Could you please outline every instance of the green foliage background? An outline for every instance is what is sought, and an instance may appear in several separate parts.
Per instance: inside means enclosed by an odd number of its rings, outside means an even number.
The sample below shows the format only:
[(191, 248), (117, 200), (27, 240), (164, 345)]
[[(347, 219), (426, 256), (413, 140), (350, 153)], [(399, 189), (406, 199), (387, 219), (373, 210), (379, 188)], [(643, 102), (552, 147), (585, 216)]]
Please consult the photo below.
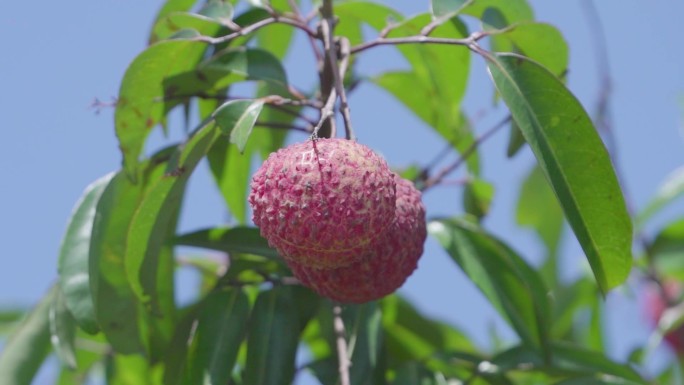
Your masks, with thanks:
[[(293, 90), (282, 62), (295, 30), (306, 33), (322, 49), (315, 17), (309, 24), (284, 0), (242, 2), (167, 0), (152, 25), (148, 47), (133, 60), (121, 82), (113, 124), (123, 157), (122, 168), (93, 182), (85, 190), (72, 215), (59, 254), (57, 282), (31, 313), (2, 312), (2, 325), (15, 323), (0, 357), (0, 384), (29, 384), (47, 356), (55, 353), (62, 367), (57, 384), (87, 383), (89, 378), (102, 377), (107, 384), (290, 384), (300, 371), (310, 371), (321, 384), (340, 383), (332, 303), (293, 283), (289, 269), (248, 221), (246, 197), (253, 162), (283, 146), (288, 127), (309, 132), (322, 121), (316, 116), (332, 87), (323, 70), (320, 89)], [(634, 274), (660, 282), (681, 277), (682, 221), (669, 224), (648, 241), (633, 243), (633, 221), (638, 233), (653, 215), (684, 193), (684, 176), (676, 173), (642, 213), (629, 214), (609, 155), (590, 116), (563, 83), (568, 64), (568, 44), (553, 26), (535, 21), (532, 9), (524, 0), (430, 1), (424, 14), (406, 17), (387, 6), (369, 1), (339, 1), (333, 7), (338, 20), (334, 30), (341, 46), (348, 41), (350, 72), (341, 76), (350, 91), (356, 81), (369, 81), (386, 90), (450, 144), (470, 176), (464, 187), (463, 211), (446, 218), (429, 218), (429, 231), (519, 337), (491, 349), (478, 346), (458, 328), (423, 315), (408, 301), (396, 295), (362, 305), (344, 305), (351, 384), (629, 384), (670, 383), (682, 377), (676, 362), (654, 378), (644, 378), (641, 365), (653, 345), (634, 352), (629, 363), (608, 359), (602, 340), (603, 297), (609, 291), (625, 283), (634, 265)], [(548, 254), (540, 269), (480, 224), (496, 194), (481, 177), (479, 144), (487, 138), (476, 136), (461, 105), (471, 71), (488, 70), (499, 102), (508, 105), (511, 117), (497, 127), (510, 130), (509, 157), (528, 145), (538, 162), (522, 185), (516, 220), (538, 232)], [(188, 181), (199, 162), (206, 159), (235, 224), (183, 234), (177, 232), (178, 216)], [(561, 282), (557, 266), (558, 245), (564, 222), (568, 223), (584, 252), (592, 271), (574, 282)], [(175, 109), (200, 112), (184, 143), (170, 143), (145, 159), (141, 153), (152, 130), (165, 129), (168, 114)], [(370, 48), (370, 42), (396, 46), (411, 68), (370, 77), (357, 71), (354, 58)], [(174, 304), (174, 272), (180, 265), (193, 267), (202, 274), (200, 294), (188, 307)], [(183, 245), (224, 252), (227, 258), (176, 259), (173, 248)], [(424, 190), (443, 182), (432, 170), (403, 170)], [(684, 312), (677, 306), (670, 309), (652, 340), (680, 326)], [(235, 97), (230, 88), (241, 82), (256, 82), (255, 95)], [(297, 351), (306, 351), (311, 360), (300, 367), (295, 365)], [(589, 322), (581, 322), (578, 313), (588, 314)]]

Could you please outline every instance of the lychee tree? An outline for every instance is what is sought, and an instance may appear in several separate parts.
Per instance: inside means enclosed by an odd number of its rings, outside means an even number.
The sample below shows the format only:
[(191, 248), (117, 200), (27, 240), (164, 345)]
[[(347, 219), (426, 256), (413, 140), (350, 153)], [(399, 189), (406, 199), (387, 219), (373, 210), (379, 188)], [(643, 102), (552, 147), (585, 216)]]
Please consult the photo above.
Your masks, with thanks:
[[(637, 215), (628, 212), (612, 161), (598, 131), (608, 117), (598, 113), (596, 124), (565, 85), (569, 48), (558, 29), (536, 21), (526, 0), (425, 0), (427, 13), (408, 17), (381, 3), (367, 1), (231, 0), (166, 0), (152, 24), (148, 47), (128, 65), (116, 102), (114, 127), (123, 159), (121, 169), (92, 182), (76, 205), (59, 251), (57, 283), (12, 332), (0, 357), (0, 384), (29, 384), (49, 353), (62, 365), (57, 384), (105, 383), (110, 384), (291, 384), (307, 372), (321, 384), (641, 384), (677, 381), (677, 364), (655, 374), (643, 370), (642, 362), (663, 335), (678, 349), (674, 332), (684, 319), (675, 282), (684, 278), (682, 221), (669, 225), (650, 241), (642, 225), (684, 191), (683, 173), (675, 174), (649, 207)], [(455, 326), (426, 316), (394, 291), (414, 272), (427, 235), (434, 237), (518, 337), (495, 347), (480, 347)], [(354, 89), (362, 82), (371, 82), (389, 93), (439, 135), (458, 159), (437, 170), (440, 160), (398, 170), (356, 138), (351, 110)], [(480, 145), (504, 129), (510, 133), (509, 157), (527, 145), (537, 163), (520, 188), (517, 222), (535, 230), (548, 252), (545, 262), (537, 268), (483, 225), (494, 191), (480, 176)], [(626, 281), (634, 264), (635, 274), (653, 283), (655, 331), (651, 346), (634, 352), (628, 363), (611, 360), (602, 341), (603, 296)], [(176, 228), (188, 180), (205, 158), (222, 196), (231, 219), (225, 224), (181, 234)], [(471, 71), (488, 71), (498, 102), (508, 106), (508, 115), (497, 125), (477, 136), (461, 105)], [(465, 170), (463, 210), (446, 217), (433, 217), (420, 198), (458, 169)], [(289, 80), (284, 60), (296, 33), (303, 35), (318, 67), (314, 89), (300, 89)], [(558, 243), (566, 220), (591, 267), (585, 276), (568, 283), (558, 278)], [(142, 154), (152, 130), (166, 129), (170, 112), (181, 109), (194, 127), (184, 141)], [(357, 63), (364, 54), (381, 46), (394, 46), (411, 68), (374, 75), (360, 73)], [(174, 301), (174, 270), (194, 268), (202, 275), (198, 296), (190, 305), (180, 306)], [(180, 258), (173, 252), (178, 245), (210, 250), (206, 257)], [(243, 82), (253, 84), (251, 96), (235, 91)], [(633, 258), (633, 232), (638, 233), (637, 258)], [(574, 316), (582, 311), (590, 323)], [(20, 316), (4, 313), (11, 321)]]

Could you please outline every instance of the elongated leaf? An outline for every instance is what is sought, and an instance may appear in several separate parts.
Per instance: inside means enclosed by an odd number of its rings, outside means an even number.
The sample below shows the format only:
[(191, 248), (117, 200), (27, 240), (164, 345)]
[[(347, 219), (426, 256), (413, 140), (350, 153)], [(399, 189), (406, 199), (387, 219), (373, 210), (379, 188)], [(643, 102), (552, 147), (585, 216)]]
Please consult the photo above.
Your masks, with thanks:
[(362, 28), (365, 24), (377, 31), (381, 30), (387, 25), (392, 23), (401, 22), (404, 18), (400, 13), (383, 4), (367, 1), (355, 1), (351, 2), (344, 2), (339, 4), (335, 4), (335, 13), (340, 19), (338, 24), (335, 29), (335, 34), (347, 37), (352, 45), (360, 44), (363, 41)]
[(476, 0), (466, 7), (462, 13), (474, 16), (478, 18), (482, 18), (485, 11), (489, 8), (493, 8), (499, 11), (508, 22), (510, 24), (512, 24), (523, 21), (532, 21), (534, 17), (532, 9), (526, 0)]
[(385, 342), (389, 357), (389, 365), (395, 367), (409, 361), (424, 361), (439, 351), (474, 351), (475, 347), (462, 332), (450, 325), (428, 318), (416, 310), (411, 304), (397, 296), (390, 296), (382, 299), (383, 326), (385, 333)]
[(123, 157), (124, 168), (131, 178), (137, 179), (137, 162), (146, 139), (153, 127), (160, 122), (165, 111), (165, 106), (162, 99), (165, 95), (163, 84), (164, 79), (189, 71), (197, 64), (206, 48), (206, 43), (195, 41), (178, 39), (180, 40), (163, 41), (151, 46), (136, 57), (126, 71), (120, 89), (115, 112), (115, 127)]
[(228, 383), (237, 357), (239, 348), (247, 330), (249, 315), (249, 300), (243, 291), (238, 289), (218, 292), (210, 294), (203, 304), (192, 349), (193, 354), (189, 362), (191, 383), (213, 385), (220, 385)]
[(466, 212), (478, 218), (481, 218), (487, 215), (492, 200), (494, 195), (494, 186), (486, 181), (479, 179), (475, 179), (468, 182), (465, 186), (463, 200)]
[[(168, 15), (172, 13), (178, 12), (189, 11), (196, 2), (196, 0), (167, 0), (157, 13), (153, 26), (157, 24)], [(155, 26), (153, 28), (148, 39), (149, 44), (154, 43), (161, 38), (155, 34)]]
[(219, 20), (203, 15), (184, 12), (172, 12), (160, 19), (154, 24), (150, 41), (154, 42), (171, 38), (180, 31), (185, 30), (193, 30), (204, 36), (212, 36), (217, 34), (221, 29), (221, 24)]
[(464, 6), (473, 1), (465, 0), (430, 0), (430, 8), (433, 15), (438, 17), (456, 13), (462, 9)]
[(163, 368), (160, 365), (152, 366), (145, 357), (138, 355), (108, 355), (106, 362), (106, 384), (111, 385), (161, 385), (162, 372)]
[(96, 376), (93, 369), (95, 364), (103, 360), (104, 356), (110, 349), (101, 333), (95, 336), (85, 334), (77, 331), (76, 337), (77, 341), (75, 353), (76, 368), (62, 367), (55, 385), (74, 385), (87, 384), (91, 378)]
[(256, 300), (250, 321), (248, 336), (246, 365), (243, 379), (246, 384), (262, 385), (281, 384), (290, 384), (294, 375), (295, 367), (295, 359), (299, 337), (299, 318), (291, 287), (280, 286), (261, 293)]
[(517, 55), (504, 54), (494, 56), (488, 55), (488, 65), (493, 80), (536, 157), (539, 164), (550, 183), (589, 261), (599, 286), (604, 292), (622, 283), (627, 277), (631, 268), (632, 224), (610, 158), (588, 115), (577, 100), (555, 76), (536, 63)]
[(379, 384), (384, 381), (384, 370), (382, 359), (384, 345), (382, 329), (382, 315), (381, 310), (376, 302), (371, 302), (366, 304), (355, 306), (354, 321), (347, 323), (350, 344), (353, 348), (350, 358), (352, 365), (350, 369), (350, 381), (354, 384), (366, 384), (370, 385)]
[(684, 196), (684, 167), (682, 167), (669, 174), (647, 206), (638, 215), (635, 222), (637, 229), (641, 229), (648, 219), (660, 211), (669, 204), (680, 197)]
[(160, 314), (159, 295), (157, 288), (160, 251), (166, 241), (179, 209), (187, 182), (195, 167), (206, 154), (219, 136), (219, 131), (213, 123), (209, 122), (196, 131), (182, 148), (173, 155), (166, 167), (165, 174), (151, 182), (132, 219), (128, 232), (126, 248), (125, 265), (129, 282), (135, 294), (145, 305), (150, 307), (153, 314)]
[(593, 375), (597, 378), (611, 376), (628, 381), (627, 384), (648, 384), (633, 368), (628, 365), (614, 362), (599, 352), (589, 350), (569, 344), (556, 342), (552, 346), (552, 361), (546, 362), (537, 352), (525, 347), (515, 347), (504, 352), (495, 357), (492, 362), (504, 371), (523, 366), (532, 370), (539, 370), (544, 372), (577, 376), (584, 376)]
[[(472, 145), (474, 139), (466, 120), (461, 112), (460, 104), (466, 88), (470, 65), (470, 55), (466, 50), (436, 45), (401, 45), (396, 46), (411, 66), (411, 71), (389, 72), (376, 77), (373, 81), (388, 91), (436, 131), (459, 151), (464, 151)], [(403, 22), (389, 33), (390, 38), (418, 35), (422, 28), (431, 21), (430, 15), (424, 14), (407, 20)], [(468, 33), (464, 24), (458, 18), (454, 18), (435, 29), (431, 36), (437, 37), (458, 38), (465, 37)], [(467, 166), (474, 175), (480, 173), (477, 153), (468, 158)]]
[(230, 136), (230, 142), (236, 144), (241, 153), (243, 153), (248, 139), (259, 115), (263, 107), (264, 102), (260, 100), (233, 100), (225, 103), (217, 109), (213, 116), (223, 133)]
[(661, 277), (668, 277), (680, 281), (684, 281), (684, 219), (680, 219), (666, 225), (657, 235), (650, 247), (649, 252), (653, 257), (654, 263), (658, 272)]
[(285, 71), (279, 59), (269, 52), (258, 48), (236, 47), (231, 47), (218, 53), (192, 70), (167, 77), (163, 82), (164, 94), (167, 104), (167, 110), (179, 101), (190, 96), (202, 93), (215, 93), (238, 81), (253, 80), (261, 80), (273, 83), (281, 87), (287, 86), (287, 79)]
[(523, 226), (532, 228), (537, 234), (546, 247), (547, 253), (542, 269), (542, 273), (549, 287), (554, 288), (558, 278), (558, 270), (557, 263), (559, 246), (563, 230), (564, 219), (562, 210), (540, 167), (535, 165), (522, 184), (518, 199), (516, 215), (516, 222)]
[(0, 385), (30, 385), (34, 376), (42, 364), (50, 349), (49, 310), (59, 287), (54, 286), (18, 326), (7, 341), (0, 353)]
[(105, 176), (89, 185), (84, 192), (72, 214), (67, 230), (62, 242), (58, 265), (58, 270), (60, 277), (59, 284), (64, 297), (65, 305), (73, 315), (76, 321), (82, 329), (90, 333), (96, 333), (99, 329), (95, 319), (93, 298), (90, 286), (89, 269), (89, 253), (93, 223), (95, 219), (96, 207), (102, 193), (114, 174), (113, 173)]
[(199, 247), (222, 251), (232, 253), (245, 253), (259, 255), (274, 259), (279, 259), (280, 257), (277, 251), (269, 246), (267, 241), (261, 236), (257, 228), (251, 227), (238, 226), (231, 228), (216, 228), (201, 230), (191, 233), (178, 236), (174, 241), (177, 245), (181, 245)]
[(546, 68), (555, 75), (559, 77), (567, 70), (569, 57), (569, 49), (567, 43), (558, 29), (549, 24), (541, 23), (524, 22), (518, 24), (513, 28), (502, 34), (497, 34), (495, 39), (507, 39), (512, 43), (519, 53), (534, 60)]
[(25, 317), (26, 311), (22, 309), (18, 308), (5, 308), (0, 311), (0, 337), (4, 337), (8, 332), (12, 330), (15, 325), (23, 318)]
[(96, 317), (102, 331), (115, 351), (123, 354), (144, 353), (148, 343), (141, 326), (144, 324), (140, 305), (128, 282), (124, 262), (128, 233), (133, 218), (140, 202), (143, 198), (147, 181), (160, 179), (163, 175), (165, 163), (171, 155), (173, 148), (160, 151), (141, 167), (144, 171), (142, 183), (134, 184), (122, 170), (111, 181), (103, 193), (97, 206), (97, 213), (93, 228), (90, 255), (90, 278), (91, 289), (94, 294)]
[(73, 370), (76, 368), (75, 343), (76, 322), (66, 307), (66, 300), (64, 294), (58, 289), (50, 306), (49, 315), (50, 337), (53, 348), (63, 365)]
[(522, 133), (516, 123), (512, 121), (510, 127), (509, 139), (507, 149), (507, 157), (511, 158), (516, 155), (526, 142)]
[(548, 351), (548, 338), (550, 319), (550, 309), (546, 295), (547, 291), (540, 277), (528, 264), (506, 245), (489, 235), (473, 224), (461, 219), (432, 221), (428, 227), (429, 232), (436, 237), (444, 248), (465, 273), (473, 281), (499, 312), (511, 325), (526, 344)]

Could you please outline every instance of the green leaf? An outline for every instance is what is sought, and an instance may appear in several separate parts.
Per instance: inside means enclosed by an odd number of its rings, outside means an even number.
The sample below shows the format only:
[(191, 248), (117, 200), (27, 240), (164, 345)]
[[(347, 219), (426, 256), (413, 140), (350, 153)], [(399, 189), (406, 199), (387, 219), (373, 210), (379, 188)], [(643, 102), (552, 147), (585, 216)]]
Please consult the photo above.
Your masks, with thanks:
[(558, 29), (551, 25), (543, 23), (524, 22), (515, 25), (515, 27), (504, 33), (495, 35), (495, 39), (508, 39), (518, 52), (527, 57), (534, 60), (543, 66), (547, 68), (550, 72), (559, 77), (567, 71), (569, 56), (569, 49), (567, 43)]
[(155, 32), (155, 28), (158, 23), (168, 15), (172, 13), (178, 12), (189, 11), (196, 2), (196, 0), (166, 0), (164, 4), (160, 9), (157, 14), (155, 18), (155, 22), (153, 24), (153, 28), (148, 39), (148, 43), (151, 45), (159, 39)]
[(475, 347), (469, 340), (465, 334), (448, 324), (428, 318), (421, 314), (407, 301), (394, 295), (386, 297), (382, 300), (383, 326), (385, 333), (385, 342), (391, 366), (397, 366), (409, 360), (424, 361), (439, 351), (474, 351)]
[(295, 370), (295, 359), (299, 337), (299, 330), (300, 321), (293, 295), (292, 288), (285, 286), (277, 286), (258, 295), (250, 320), (247, 347), (247, 359), (243, 379), (245, 384), (256, 385), (291, 384)]
[(555, 76), (533, 61), (517, 55), (503, 54), (499, 55), (487, 55), (489, 69), (494, 82), (533, 151), (541, 168), (550, 182), (572, 228), (586, 254), (599, 286), (604, 292), (624, 282), (631, 268), (632, 224), (609, 156), (589, 117), (578, 101)]
[(363, 38), (362, 29), (363, 25), (367, 25), (377, 31), (382, 30), (386, 25), (402, 21), (404, 18), (400, 13), (385, 5), (367, 1), (352, 1), (335, 4), (335, 15), (339, 18), (339, 22), (335, 28), (335, 34), (339, 36), (344, 36), (348, 38), (351, 45), (356, 45), (363, 42)]
[(511, 325), (525, 344), (548, 351), (548, 339), (550, 320), (550, 308), (547, 296), (547, 291), (541, 278), (527, 263), (505, 244), (491, 236), (475, 225), (461, 219), (431, 221), (427, 230), (435, 237), (464, 272), (478, 287), (497, 310)]
[(106, 343), (105, 345), (104, 337), (101, 333), (95, 336), (77, 332), (76, 337), (77, 340), (75, 354), (75, 359), (76, 365), (74, 369), (62, 366), (56, 385), (72, 385), (87, 384), (90, 378), (96, 375), (89, 376), (91, 370), (94, 372), (93, 368), (95, 364), (102, 360), (105, 354), (111, 349)]
[(184, 12), (174, 12), (166, 15), (154, 24), (150, 41), (153, 43), (162, 40), (176, 38), (179, 32), (185, 30), (190, 30), (195, 31), (200, 35), (209, 36), (213, 36), (218, 34), (222, 27), (220, 21), (214, 18), (202, 15)]
[(542, 271), (548, 284), (553, 287), (557, 281), (558, 275), (557, 261), (559, 244), (562, 236), (564, 219), (562, 210), (554, 193), (539, 166), (535, 165), (523, 182), (518, 199), (516, 215), (516, 222), (522, 226), (532, 228), (537, 234), (546, 247), (547, 253)]
[(49, 310), (49, 316), (50, 338), (53, 349), (63, 365), (73, 370), (76, 366), (75, 344), (76, 322), (67, 308), (65, 295), (59, 289), (55, 294)]
[(552, 346), (552, 358), (550, 362), (546, 362), (536, 351), (520, 346), (512, 348), (494, 357), (491, 362), (496, 365), (503, 371), (513, 370), (524, 366), (529, 371), (537, 370), (557, 375), (586, 376), (590, 375), (603, 378), (610, 376), (616, 377), (622, 380), (627, 380), (626, 384), (648, 384), (633, 368), (628, 365), (614, 362), (599, 352), (593, 351), (566, 343), (554, 342)]
[(224, 23), (228, 21), (232, 21), (234, 13), (234, 8), (231, 3), (220, 0), (208, 0), (197, 13), (206, 16)]
[(384, 381), (384, 370), (381, 360), (383, 352), (382, 313), (380, 308), (376, 302), (370, 302), (365, 304), (347, 308), (346, 311), (353, 309), (355, 314), (352, 322), (345, 322), (347, 330), (349, 344), (353, 349), (349, 358), (352, 363), (350, 370), (350, 382), (354, 384), (360, 384), (377, 385)]
[[(95, 306), (95, 315), (102, 331), (115, 352), (126, 354), (146, 352), (147, 339), (143, 337), (142, 307), (139, 303), (128, 282), (124, 261), (129, 228), (139, 203), (144, 195), (145, 187), (143, 183), (133, 184), (123, 170), (114, 176), (103, 193), (98, 203), (91, 239), (90, 256), (90, 284)], [(156, 175), (163, 175), (165, 162), (174, 148), (170, 148), (159, 153), (143, 165), (144, 173), (143, 182)]]
[(159, 365), (153, 366), (144, 356), (136, 355), (108, 355), (106, 363), (106, 384), (111, 385), (161, 385), (163, 367)]
[(281, 258), (277, 251), (269, 246), (267, 241), (260, 234), (258, 228), (241, 226), (230, 228), (214, 228), (201, 230), (191, 233), (180, 235), (174, 240), (174, 244), (188, 246), (199, 247), (231, 253), (245, 253), (264, 256), (273, 259), (279, 259)]
[(189, 40), (171, 40), (160, 42), (149, 47), (135, 58), (126, 71), (120, 89), (115, 112), (115, 129), (123, 156), (124, 167), (129, 176), (135, 180), (137, 179), (137, 163), (146, 139), (153, 127), (161, 121), (165, 112), (165, 104), (159, 101), (165, 97), (163, 80), (190, 70), (197, 64), (207, 47), (205, 43)]
[(7, 308), (0, 309), (0, 337), (5, 337), (3, 336), (12, 330), (21, 319), (25, 317), (26, 311), (22, 309), (18, 308), (9, 308), (5, 307)]
[(4, 345), (0, 357), (0, 385), (30, 385), (33, 378), (45, 359), (50, 349), (49, 313), (50, 307), (58, 290), (58, 286), (53, 286), (51, 289), (28, 315), (17, 327)]
[(213, 116), (215, 120), (225, 135), (229, 135), (231, 143), (236, 144), (240, 152), (244, 153), (246, 144), (258, 117), (263, 107), (264, 102), (261, 100), (233, 100), (225, 103), (217, 109)]
[(192, 347), (192, 355), (189, 359), (190, 375), (190, 383), (197, 384), (228, 384), (238, 353), (239, 348), (247, 330), (249, 314), (249, 300), (243, 291), (239, 289), (230, 289), (232, 290), (213, 292), (203, 303)]
[(474, 1), (468, 0), (430, 0), (430, 8), (433, 15), (437, 17), (444, 16), (457, 13), (466, 6)]
[[(470, 55), (466, 49), (437, 45), (401, 45), (396, 46), (411, 66), (411, 71), (391, 72), (385, 73), (373, 78), (374, 82), (388, 91), (426, 123), (432, 127), (457, 150), (463, 152), (472, 145), (474, 138), (467, 121), (461, 112), (460, 105), (466, 89), (470, 65)], [(406, 20), (389, 33), (388, 37), (393, 38), (417, 35), (431, 20), (430, 15), (425, 14)], [(454, 18), (435, 29), (431, 36), (436, 37), (459, 38), (467, 36), (466, 27), (458, 18)], [(479, 162), (476, 152), (468, 158), (467, 165), (471, 172), (476, 175), (479, 173)]]
[(79, 200), (73, 212), (65, 235), (62, 242), (58, 264), (58, 271), (60, 278), (59, 283), (61, 291), (64, 295), (65, 304), (81, 328), (91, 334), (98, 332), (99, 328), (95, 319), (93, 297), (90, 286), (89, 267), (89, 257), (92, 227), (96, 212), (96, 206), (102, 193), (114, 174), (112, 173), (99, 179), (88, 186)]
[(523, 135), (518, 126), (514, 121), (512, 121), (510, 127), (509, 139), (507, 147), (507, 157), (511, 158), (516, 155), (526, 142)]
[(653, 256), (653, 260), (658, 274), (662, 277), (671, 278), (680, 281), (684, 281), (684, 217), (667, 225), (659, 232), (649, 248), (649, 255)]
[(187, 182), (198, 163), (207, 153), (220, 134), (215, 125), (210, 122), (200, 128), (174, 153), (166, 166), (165, 173), (151, 181), (146, 189), (144, 197), (138, 206), (129, 227), (124, 261), (129, 282), (136, 296), (150, 309), (152, 314), (161, 315), (159, 304), (160, 297), (157, 285), (161, 250), (168, 238), (169, 233), (175, 228), (175, 220), (181, 204)]
[(492, 184), (480, 179), (469, 180), (465, 187), (463, 194), (464, 206), (467, 213), (479, 218), (486, 216), (488, 212), (495, 192), (494, 187)]
[(464, 9), (462, 13), (479, 18), (482, 18), (485, 11), (489, 8), (493, 8), (499, 11), (504, 18), (511, 24), (517, 23), (523, 21), (532, 21), (534, 17), (532, 9), (526, 0), (476, 0)]
[(680, 197), (684, 196), (684, 167), (682, 167), (669, 174), (661, 185), (655, 195), (648, 204), (637, 216), (635, 220), (635, 226), (637, 230), (643, 228), (643, 226), (649, 219), (668, 205)]

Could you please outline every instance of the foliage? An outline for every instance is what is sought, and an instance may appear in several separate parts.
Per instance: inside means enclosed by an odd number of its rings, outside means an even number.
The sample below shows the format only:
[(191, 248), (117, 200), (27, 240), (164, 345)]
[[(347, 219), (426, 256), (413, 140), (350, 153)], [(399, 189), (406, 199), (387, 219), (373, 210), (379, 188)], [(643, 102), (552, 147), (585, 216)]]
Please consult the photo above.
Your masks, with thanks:
[[(633, 262), (632, 222), (610, 157), (588, 113), (563, 83), (568, 64), (568, 45), (555, 27), (536, 21), (526, 0), (430, 0), (427, 13), (408, 18), (387, 6), (368, 1), (324, 1), (317, 17), (306, 18), (298, 1), (166, 0), (152, 26), (148, 47), (133, 60), (123, 77), (113, 123), (123, 157), (122, 168), (88, 185), (72, 213), (59, 255), (57, 283), (23, 320), (14, 308), (0, 313), (0, 333), (7, 333), (16, 324), (0, 357), (0, 384), (29, 384), (51, 349), (62, 364), (58, 384), (77, 384), (102, 375), (107, 384), (289, 384), (307, 370), (323, 385), (347, 382), (339, 369), (348, 358), (352, 363), (348, 373), (352, 384), (646, 384), (638, 359), (621, 363), (609, 359), (602, 342), (603, 295), (626, 282), (634, 264), (640, 277), (682, 279), (682, 219), (658, 231), (654, 242), (641, 245)], [(388, 92), (437, 133), (460, 158), (440, 172), (431, 167), (406, 171), (424, 191), (444, 183), (445, 176), (464, 164), (470, 176), (464, 187), (463, 214), (429, 220), (430, 233), (519, 337), (504, 347), (483, 348), (454, 326), (426, 316), (397, 294), (364, 305), (344, 306), (341, 316), (335, 316), (334, 304), (298, 284), (283, 261), (247, 220), (246, 195), (253, 161), (281, 148), (289, 131), (323, 135), (336, 134), (335, 113), (344, 115), (346, 137), (354, 138), (346, 97), (360, 81), (369, 81)], [(548, 253), (539, 269), (481, 224), (496, 197), (493, 186), (481, 178), (480, 145), (502, 127), (510, 127), (509, 157), (528, 145), (538, 162), (521, 186), (517, 222), (536, 231)], [(180, 235), (176, 227), (188, 180), (205, 157), (235, 222)], [(499, 99), (507, 105), (511, 116), (478, 138), (461, 106), (471, 71), (488, 70)], [(283, 59), (296, 32), (309, 39), (319, 63), (319, 88), (303, 91), (289, 83)], [(148, 134), (159, 126), (166, 129), (167, 115), (176, 108), (197, 109), (199, 121), (183, 143), (173, 143), (143, 159)], [(585, 253), (591, 272), (574, 282), (560, 281), (557, 266), (559, 243), (566, 220)], [(382, 44), (396, 47), (410, 68), (371, 76), (358, 73), (355, 58)], [(194, 267), (203, 277), (197, 299), (181, 308), (174, 301), (174, 270)], [(681, 169), (667, 182), (645, 211), (636, 215), (639, 232), (652, 216), (684, 192)], [(174, 255), (174, 247), (183, 245), (212, 250), (214, 254), (181, 260)], [(658, 332), (667, 333), (684, 319), (681, 309), (672, 308), (670, 322)], [(254, 82), (252, 97), (232, 94), (234, 84)], [(585, 311), (592, 321), (584, 324), (574, 315)], [(673, 378), (674, 367), (666, 369), (659, 379)], [(302, 351), (308, 360), (301, 365), (297, 358)], [(340, 342), (349, 349), (340, 357)], [(485, 69), (473, 57), (485, 59)]]

